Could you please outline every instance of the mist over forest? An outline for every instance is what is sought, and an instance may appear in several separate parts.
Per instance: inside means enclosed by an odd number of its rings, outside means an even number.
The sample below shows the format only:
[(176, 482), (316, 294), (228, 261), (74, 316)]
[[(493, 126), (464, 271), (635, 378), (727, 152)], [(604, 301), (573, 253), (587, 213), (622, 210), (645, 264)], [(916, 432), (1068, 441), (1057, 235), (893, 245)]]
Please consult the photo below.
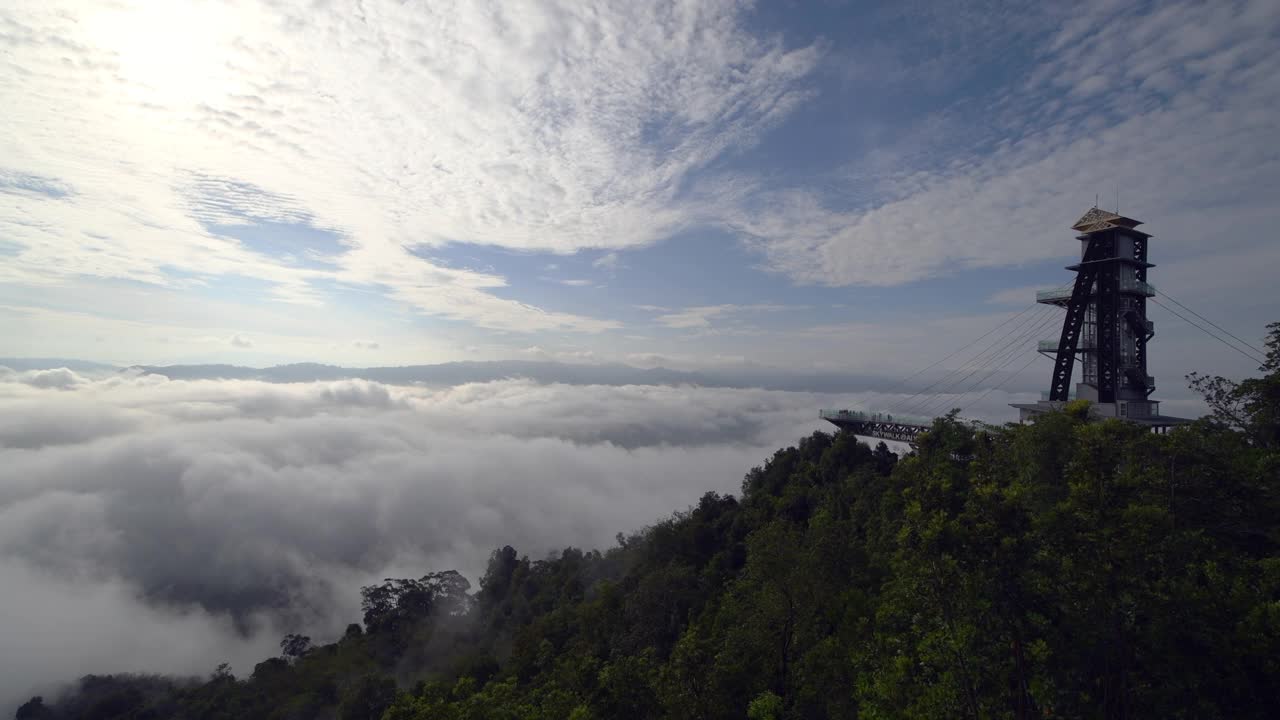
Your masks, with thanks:
[(806, 393), (659, 385), (569, 385), (514, 379), (429, 388), (353, 380), (283, 383), (248, 380), (175, 380), (137, 370), (0, 370), (0, 449), (7, 479), (0, 491), (0, 569), (6, 589), (7, 652), (0, 654), (0, 693), (5, 703), (91, 670), (207, 673), (210, 651), (243, 669), (272, 652), (281, 634), (304, 630), (315, 638), (336, 638), (359, 610), (361, 584), (430, 567), (457, 569), (476, 581), (492, 548), (512, 543), (537, 557), (565, 546), (604, 547), (620, 532), (635, 531), (711, 490), (734, 492), (742, 472), (779, 446), (820, 426), (814, 409), (833, 399)]
[[(1002, 428), (941, 417), (909, 448), (870, 447), (850, 433), (812, 432), (811, 395), (685, 386), (566, 386), (511, 380), (433, 389), (352, 380), (282, 384), (248, 380), (176, 380), (135, 370), (89, 378), (67, 369), (6, 371), (0, 384), (6, 415), (31, 421), (0, 427), (0, 454), (13, 478), (0, 494), (0, 579), (8, 589), (2, 698), (20, 718), (381, 718), (832, 717), (889, 716), (1126, 717), (1145, 707), (1164, 717), (1267, 717), (1280, 686), (1276, 512), (1280, 440), (1280, 324), (1274, 324), (1263, 376), (1239, 383), (1212, 375), (1190, 378), (1213, 412), (1166, 435), (1091, 415), (1088, 401)], [(798, 444), (769, 452), (771, 442), (800, 435)]]

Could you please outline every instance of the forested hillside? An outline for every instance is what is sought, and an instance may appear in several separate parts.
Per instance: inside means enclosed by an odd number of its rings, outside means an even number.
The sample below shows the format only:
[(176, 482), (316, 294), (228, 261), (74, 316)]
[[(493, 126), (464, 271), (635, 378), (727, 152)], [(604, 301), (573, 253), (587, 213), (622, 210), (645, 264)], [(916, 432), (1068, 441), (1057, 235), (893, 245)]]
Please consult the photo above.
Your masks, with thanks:
[(570, 718), (1273, 718), (1280, 693), (1280, 325), (1273, 324), (1265, 376), (1237, 385), (1217, 378), (1191, 378), (1215, 410), (1213, 416), (1164, 436), (1116, 421), (1092, 422), (1079, 404), (1027, 426), (977, 429), (951, 419), (941, 420), (904, 459), (845, 435), (813, 434), (746, 473), (740, 498), (707, 493), (698, 504), (600, 551), (569, 549), (547, 559), (532, 559), (507, 546), (494, 552), (478, 589), (452, 571), (363, 588), (365, 616), (334, 644), (313, 647), (305, 637), (286, 637), (281, 654), (236, 677), (225, 668), (198, 682), (134, 676), (86, 676), (59, 698), (35, 699), (17, 711), (17, 718), (383, 718), (387, 720)]

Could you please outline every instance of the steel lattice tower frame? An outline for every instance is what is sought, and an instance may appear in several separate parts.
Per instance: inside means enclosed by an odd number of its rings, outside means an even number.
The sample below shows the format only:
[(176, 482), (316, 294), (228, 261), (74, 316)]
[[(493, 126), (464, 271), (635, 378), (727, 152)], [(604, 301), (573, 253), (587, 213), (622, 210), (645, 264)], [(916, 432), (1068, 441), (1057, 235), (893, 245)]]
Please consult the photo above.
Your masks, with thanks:
[(1154, 381), (1147, 371), (1147, 343), (1154, 335), (1153, 325), (1146, 317), (1146, 299), (1156, 292), (1147, 282), (1148, 269), (1154, 266), (1146, 260), (1150, 235), (1135, 228), (1142, 222), (1094, 207), (1072, 226), (1082, 244), (1082, 262), (1066, 268), (1077, 273), (1069, 295), (1051, 292), (1037, 298), (1039, 302), (1063, 306), (1067, 310), (1057, 345), (1048, 401), (1065, 403), (1070, 397), (1070, 385), (1077, 355), (1083, 366), (1080, 394), (1099, 404), (1124, 405), (1117, 414), (1141, 417), (1154, 414), (1147, 399), (1155, 389)]

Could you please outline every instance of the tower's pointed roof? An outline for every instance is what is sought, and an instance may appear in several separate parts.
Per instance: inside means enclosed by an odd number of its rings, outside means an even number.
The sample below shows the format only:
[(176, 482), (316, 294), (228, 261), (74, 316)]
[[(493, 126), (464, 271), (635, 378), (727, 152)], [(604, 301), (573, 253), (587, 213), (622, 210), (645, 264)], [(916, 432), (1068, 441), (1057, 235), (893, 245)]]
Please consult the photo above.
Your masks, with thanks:
[(1084, 233), (1090, 233), (1115, 227), (1133, 228), (1143, 223), (1137, 220), (1119, 215), (1119, 214), (1104, 210), (1094, 206), (1087, 211), (1083, 216), (1072, 225), (1072, 229)]

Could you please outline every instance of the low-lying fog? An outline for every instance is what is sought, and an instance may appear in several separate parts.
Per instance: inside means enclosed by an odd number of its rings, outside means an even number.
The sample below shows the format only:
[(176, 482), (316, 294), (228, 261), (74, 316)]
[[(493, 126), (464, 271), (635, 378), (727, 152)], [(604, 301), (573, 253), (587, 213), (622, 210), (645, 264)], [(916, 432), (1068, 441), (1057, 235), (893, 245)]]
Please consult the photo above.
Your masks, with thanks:
[(285, 384), (238, 380), (177, 380), (136, 372), (84, 375), (64, 369), (16, 371), (0, 368), (0, 621), (4, 636), (0, 665), (0, 706), (6, 707), (85, 673), (134, 671), (204, 674), (225, 659), (241, 675), (274, 653), (284, 632), (303, 631), (325, 642), (359, 619), (359, 587), (389, 576), (419, 576), (431, 570), (456, 569), (477, 580), (492, 550), (507, 543), (536, 558), (566, 546), (607, 548), (618, 532), (631, 532), (692, 504), (707, 490), (737, 494), (745, 471), (824, 424), (815, 417), (818, 407), (874, 405), (875, 397), (681, 386), (567, 385), (505, 380), (434, 389), (352, 380)]

